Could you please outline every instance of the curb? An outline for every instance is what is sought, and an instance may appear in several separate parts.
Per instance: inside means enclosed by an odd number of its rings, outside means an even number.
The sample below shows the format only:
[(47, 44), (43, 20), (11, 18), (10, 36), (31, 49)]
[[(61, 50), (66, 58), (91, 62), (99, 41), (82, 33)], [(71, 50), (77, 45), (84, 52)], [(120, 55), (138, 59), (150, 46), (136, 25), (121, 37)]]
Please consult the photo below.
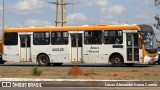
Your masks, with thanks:
[(152, 81), (142, 80), (144, 81), (140, 80), (92, 80), (76, 79), (41, 79), (25, 78), (0, 78), (0, 83), (1, 83), (0, 87), (159, 87), (160, 85), (160, 81)]
[(42, 79), (28, 78), (0, 78), (0, 81), (155, 81), (153, 80), (99, 80), (85, 79)]

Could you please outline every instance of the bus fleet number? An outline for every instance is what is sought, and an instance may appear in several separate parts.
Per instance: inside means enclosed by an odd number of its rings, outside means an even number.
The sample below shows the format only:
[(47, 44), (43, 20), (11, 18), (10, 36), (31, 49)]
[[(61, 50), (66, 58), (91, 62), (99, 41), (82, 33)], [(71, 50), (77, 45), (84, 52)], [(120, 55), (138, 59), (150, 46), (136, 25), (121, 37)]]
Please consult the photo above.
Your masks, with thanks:
[(64, 50), (64, 48), (53, 48), (52, 51), (56, 51), (63, 52)]

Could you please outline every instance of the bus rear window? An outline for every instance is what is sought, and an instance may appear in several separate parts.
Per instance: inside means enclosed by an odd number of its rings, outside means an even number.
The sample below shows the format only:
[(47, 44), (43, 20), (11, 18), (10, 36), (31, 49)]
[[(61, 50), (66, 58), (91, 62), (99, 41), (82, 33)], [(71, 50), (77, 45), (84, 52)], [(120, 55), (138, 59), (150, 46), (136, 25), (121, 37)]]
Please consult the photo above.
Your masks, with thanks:
[(17, 45), (18, 43), (18, 33), (5, 33), (4, 36), (4, 45)]

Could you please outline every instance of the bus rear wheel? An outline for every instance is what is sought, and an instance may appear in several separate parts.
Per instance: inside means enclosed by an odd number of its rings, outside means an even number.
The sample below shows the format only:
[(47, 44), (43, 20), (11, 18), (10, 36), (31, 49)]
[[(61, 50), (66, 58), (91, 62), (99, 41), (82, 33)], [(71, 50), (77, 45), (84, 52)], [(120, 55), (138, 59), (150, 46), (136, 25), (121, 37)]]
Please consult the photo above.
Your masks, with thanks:
[(39, 65), (42, 66), (46, 66), (50, 65), (50, 62), (48, 56), (44, 54), (40, 54), (42, 55), (39, 55), (37, 60)]
[(114, 55), (111, 59), (112, 66), (117, 67), (122, 67), (124, 63), (123, 62), (123, 58), (119, 55)]

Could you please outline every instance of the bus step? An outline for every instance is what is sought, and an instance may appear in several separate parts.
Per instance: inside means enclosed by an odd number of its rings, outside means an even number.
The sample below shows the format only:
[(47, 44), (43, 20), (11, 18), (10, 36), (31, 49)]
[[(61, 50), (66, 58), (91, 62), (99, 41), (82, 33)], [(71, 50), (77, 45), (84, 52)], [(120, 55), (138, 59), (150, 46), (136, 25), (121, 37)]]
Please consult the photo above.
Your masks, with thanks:
[(85, 62), (80, 61), (73, 61), (70, 63), (75, 64), (81, 64)]

